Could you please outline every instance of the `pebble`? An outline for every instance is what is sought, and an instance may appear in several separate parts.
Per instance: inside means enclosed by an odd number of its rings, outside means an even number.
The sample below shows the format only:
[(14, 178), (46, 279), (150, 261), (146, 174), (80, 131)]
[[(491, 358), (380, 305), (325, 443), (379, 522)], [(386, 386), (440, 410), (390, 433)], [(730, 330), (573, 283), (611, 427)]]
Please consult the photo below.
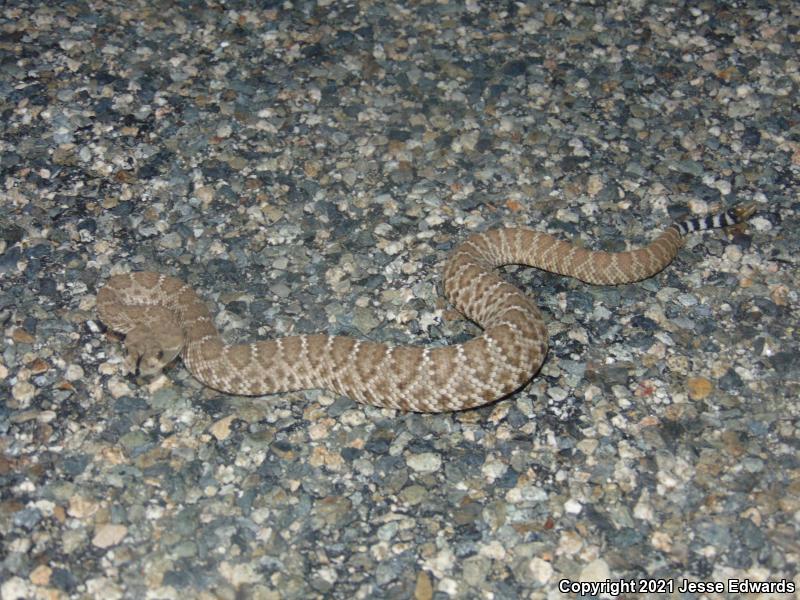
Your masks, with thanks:
[(492, 459), (485, 462), (481, 469), (484, 476), (491, 483), (505, 474), (508, 469), (508, 465), (498, 460)]
[(610, 578), (610, 568), (607, 562), (601, 558), (597, 558), (586, 565), (582, 568), (578, 580), (581, 582), (599, 582), (607, 580)]
[(415, 471), (423, 473), (428, 473), (437, 471), (441, 468), (442, 462), (441, 456), (434, 453), (427, 452), (425, 453), (409, 455), (406, 459), (406, 464)]
[(25, 381), (21, 381), (12, 386), (12, 396), (14, 400), (12, 408), (23, 409), (29, 407), (32, 400), (33, 400), (36, 390), (35, 386), (29, 382)]
[(69, 499), (69, 505), (67, 510), (67, 514), (78, 519), (84, 519), (96, 513), (100, 506), (98, 503), (82, 496), (74, 496)]
[(75, 364), (70, 364), (67, 368), (65, 372), (65, 380), (73, 382), (83, 380), (85, 376), (83, 368), (79, 365)]
[(495, 540), (481, 546), (479, 551), (481, 555), (494, 560), (503, 560), (506, 555), (506, 551), (502, 544), (499, 541)]
[(16, 600), (34, 597), (35, 593), (33, 587), (19, 576), (14, 576), (0, 584), (0, 597), (3, 600)]
[(692, 294), (679, 294), (676, 298), (677, 302), (683, 306), (688, 308), (689, 307), (697, 305), (698, 302), (696, 297)]
[(44, 586), (49, 584), (51, 576), (53, 572), (51, 568), (45, 565), (38, 565), (30, 574), (29, 578), (32, 583), (37, 586)]
[(559, 540), (558, 553), (570, 556), (578, 553), (583, 546), (583, 541), (579, 534), (569, 531), (563, 533)]
[(231, 431), (230, 426), (234, 419), (236, 418), (235, 415), (230, 415), (215, 422), (209, 429), (213, 436), (219, 441), (225, 441), (230, 435)]
[(433, 586), (429, 575), (425, 571), (420, 571), (417, 577), (414, 592), (414, 596), (415, 600), (431, 600), (433, 597)]
[(98, 528), (92, 540), (92, 544), (97, 547), (105, 549), (118, 544), (122, 541), (127, 534), (128, 529), (124, 525), (112, 524), (104, 524)]
[(539, 557), (534, 557), (528, 564), (528, 568), (535, 582), (541, 585), (547, 584), (553, 576), (554, 570), (551, 564)]
[(112, 397), (116, 399), (125, 396), (130, 395), (132, 391), (128, 384), (121, 380), (117, 378), (111, 378), (108, 383), (108, 389), (112, 396)]
[(171, 232), (160, 237), (158, 243), (162, 248), (167, 249), (176, 249), (181, 247), (183, 243), (183, 240), (179, 233), (175, 232)]
[(380, 325), (380, 321), (371, 309), (356, 307), (353, 312), (353, 324), (361, 334), (366, 335)]
[(694, 401), (705, 399), (712, 392), (714, 387), (712, 382), (708, 379), (704, 377), (692, 377), (687, 380), (687, 388), (690, 399)]
[(404, 502), (412, 506), (420, 503), (428, 495), (427, 491), (424, 487), (417, 485), (413, 485), (402, 489), (401, 496)]

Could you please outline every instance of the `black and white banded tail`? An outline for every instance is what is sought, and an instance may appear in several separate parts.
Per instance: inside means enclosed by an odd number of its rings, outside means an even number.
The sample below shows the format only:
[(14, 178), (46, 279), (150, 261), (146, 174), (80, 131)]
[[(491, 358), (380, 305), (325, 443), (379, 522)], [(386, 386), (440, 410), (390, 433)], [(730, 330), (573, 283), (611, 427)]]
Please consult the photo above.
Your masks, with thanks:
[(704, 217), (697, 217), (676, 223), (672, 226), (677, 228), (683, 236), (691, 233), (701, 231), (717, 228), (722, 228), (738, 224), (747, 220), (755, 211), (755, 205), (750, 204), (733, 208), (721, 213), (711, 214)]

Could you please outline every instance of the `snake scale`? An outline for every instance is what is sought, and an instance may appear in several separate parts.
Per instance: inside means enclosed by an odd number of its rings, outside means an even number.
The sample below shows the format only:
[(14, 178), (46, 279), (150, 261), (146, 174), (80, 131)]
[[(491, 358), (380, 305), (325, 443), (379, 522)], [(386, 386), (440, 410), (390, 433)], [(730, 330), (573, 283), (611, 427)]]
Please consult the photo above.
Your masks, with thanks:
[(99, 317), (111, 329), (126, 335), (126, 369), (145, 375), (157, 374), (179, 354), (188, 370), (202, 383), (221, 392), (244, 395), (262, 395), (320, 387), (366, 404), (418, 412), (439, 412), (469, 409), (508, 395), (527, 383), (538, 372), (547, 352), (546, 325), (536, 305), (522, 291), (497, 276), (496, 267), (508, 264), (522, 264), (601, 285), (615, 285), (646, 279), (661, 271), (673, 260), (688, 233), (741, 223), (753, 214), (753, 206), (742, 206), (722, 213), (675, 223), (644, 248), (618, 253), (591, 251), (541, 232), (523, 228), (500, 228), (473, 234), (456, 247), (445, 264), (443, 275), (444, 292), (457, 310), (483, 328), (482, 334), (463, 343), (440, 347), (395, 346), (343, 336), (300, 335), (236, 345), (225, 344), (206, 305), (190, 286), (175, 278), (154, 272), (137, 272), (112, 276), (98, 293), (96, 305)]

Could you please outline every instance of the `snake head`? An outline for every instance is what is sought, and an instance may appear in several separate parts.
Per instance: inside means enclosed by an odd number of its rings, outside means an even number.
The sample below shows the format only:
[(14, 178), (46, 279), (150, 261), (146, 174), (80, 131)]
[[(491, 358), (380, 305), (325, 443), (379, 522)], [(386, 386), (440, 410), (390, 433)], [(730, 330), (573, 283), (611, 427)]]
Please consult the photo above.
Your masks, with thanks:
[(124, 362), (125, 367), (128, 373), (149, 376), (158, 374), (181, 352), (183, 345), (183, 338), (181, 330), (172, 324), (162, 324), (158, 329), (143, 325), (138, 326), (127, 333), (125, 340), (126, 356)]

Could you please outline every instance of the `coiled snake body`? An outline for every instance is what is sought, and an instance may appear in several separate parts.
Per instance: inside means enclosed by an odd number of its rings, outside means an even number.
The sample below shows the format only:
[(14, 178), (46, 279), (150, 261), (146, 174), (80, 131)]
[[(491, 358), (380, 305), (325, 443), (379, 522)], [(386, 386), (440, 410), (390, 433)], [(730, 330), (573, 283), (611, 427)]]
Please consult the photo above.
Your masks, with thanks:
[(111, 277), (97, 295), (97, 309), (101, 320), (110, 328), (126, 335), (126, 368), (144, 374), (155, 374), (180, 354), (187, 369), (202, 383), (221, 392), (245, 395), (260, 395), (321, 387), (366, 404), (420, 412), (438, 412), (468, 409), (498, 399), (520, 388), (539, 370), (547, 350), (546, 327), (538, 308), (523, 292), (500, 278), (494, 268), (508, 264), (523, 264), (601, 285), (629, 283), (651, 277), (672, 262), (687, 233), (740, 223), (753, 213), (753, 207), (740, 207), (717, 215), (675, 223), (645, 247), (627, 252), (611, 253), (587, 250), (544, 233), (522, 228), (501, 228), (471, 235), (453, 251), (443, 270), (444, 292), (458, 310), (483, 328), (482, 334), (464, 343), (441, 347), (394, 346), (342, 336), (300, 335), (231, 346), (223, 341), (203, 300), (187, 285), (178, 279), (154, 272), (137, 272)]

